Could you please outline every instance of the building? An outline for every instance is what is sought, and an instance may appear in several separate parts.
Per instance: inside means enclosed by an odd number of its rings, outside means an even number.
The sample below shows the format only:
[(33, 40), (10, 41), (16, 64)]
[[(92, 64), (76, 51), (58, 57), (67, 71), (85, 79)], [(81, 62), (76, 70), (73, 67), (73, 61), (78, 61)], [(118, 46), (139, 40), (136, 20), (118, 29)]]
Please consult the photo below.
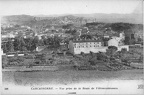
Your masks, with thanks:
[(3, 49), (1, 49), (1, 55), (6, 55), (3, 51)]
[(46, 48), (48, 47), (46, 46), (37, 46), (36, 49), (37, 52), (39, 52), (45, 49)]
[(130, 45), (135, 44), (135, 31), (130, 30), (126, 30), (128, 31), (125, 31), (125, 42), (124, 40), (125, 44)]
[(102, 52), (106, 52), (107, 47), (103, 47), (103, 42), (100, 40), (78, 40), (72, 41), (72, 39), (69, 43), (69, 49), (70, 53), (75, 54), (81, 54), (81, 52), (86, 53), (88, 53), (92, 52), (96, 53), (100, 51)]
[(120, 51), (124, 48), (128, 51), (129, 51), (129, 45), (123, 45), (121, 42), (121, 38), (119, 37), (114, 37), (108, 41), (108, 46), (115, 46), (119, 49), (117, 50)]
[(108, 46), (115, 46), (119, 49), (117, 50), (120, 51), (124, 48), (128, 51), (129, 51), (129, 45), (127, 45), (121, 44), (121, 39), (122, 41), (123, 37), (111, 37), (113, 38), (108, 41), (108, 45), (106, 46), (102, 45), (105, 43), (103, 41), (99, 40), (77, 40), (79, 39), (72, 41), (72, 39), (69, 43), (69, 47), (68, 45), (69, 51), (70, 53), (75, 54), (81, 54), (82, 52), (84, 53), (88, 53), (92, 52), (95, 53), (102, 52), (106, 52), (106, 49), (108, 49)]
[(114, 39), (110, 39), (108, 42), (108, 46), (114, 46), (118, 47), (119, 43), (119, 41), (118, 40), (113, 38)]

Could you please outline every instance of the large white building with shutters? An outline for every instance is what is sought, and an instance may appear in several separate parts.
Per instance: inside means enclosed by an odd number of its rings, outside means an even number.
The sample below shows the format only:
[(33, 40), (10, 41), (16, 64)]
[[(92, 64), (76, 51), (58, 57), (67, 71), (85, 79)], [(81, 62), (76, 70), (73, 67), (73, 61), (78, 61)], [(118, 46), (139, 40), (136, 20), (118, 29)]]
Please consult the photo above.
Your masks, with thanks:
[(103, 42), (100, 40), (76, 40), (74, 41), (70, 41), (69, 44), (69, 51), (73, 54), (81, 54), (81, 52), (85, 53), (89, 53), (92, 52), (96, 53), (100, 51), (102, 52), (106, 52), (107, 47), (103, 47)]

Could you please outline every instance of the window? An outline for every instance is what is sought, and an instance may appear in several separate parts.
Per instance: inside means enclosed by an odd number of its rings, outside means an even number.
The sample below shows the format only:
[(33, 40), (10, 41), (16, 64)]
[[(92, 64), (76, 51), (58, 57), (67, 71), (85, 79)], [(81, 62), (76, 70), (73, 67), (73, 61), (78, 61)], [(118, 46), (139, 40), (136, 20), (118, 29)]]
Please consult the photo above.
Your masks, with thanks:
[(80, 48), (79, 44), (77, 47), (78, 48)]
[(76, 44), (74, 44), (74, 48), (76, 48)]

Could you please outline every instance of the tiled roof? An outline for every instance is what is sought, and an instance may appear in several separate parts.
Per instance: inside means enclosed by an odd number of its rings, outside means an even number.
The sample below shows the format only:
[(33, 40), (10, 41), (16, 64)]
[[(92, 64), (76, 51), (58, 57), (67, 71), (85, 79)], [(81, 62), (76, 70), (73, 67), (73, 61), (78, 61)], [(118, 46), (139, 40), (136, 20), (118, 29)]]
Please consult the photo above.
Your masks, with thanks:
[(72, 42), (77, 43), (89, 42), (102, 42), (102, 40), (75, 40)]

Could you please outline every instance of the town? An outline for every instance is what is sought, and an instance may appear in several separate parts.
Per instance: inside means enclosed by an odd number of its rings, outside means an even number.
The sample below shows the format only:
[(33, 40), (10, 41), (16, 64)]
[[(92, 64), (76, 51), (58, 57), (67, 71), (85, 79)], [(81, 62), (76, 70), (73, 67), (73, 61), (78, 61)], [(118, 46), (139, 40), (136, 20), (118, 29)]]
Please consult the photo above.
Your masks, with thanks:
[(143, 23), (143, 0), (0, 0), (0, 15), (1, 37), (1, 74), (2, 84), (0, 93), (3, 95), (7, 95), (11, 94), (16, 95), (25, 94), (67, 94), (75, 95), (80, 94), (93, 94), (91, 95), (100, 94), (104, 95), (107, 94), (143, 94), (143, 82), (144, 78), (143, 76), (144, 72), (143, 57), (143, 37), (144, 39), (143, 30), (144, 30)]
[[(143, 34), (142, 25), (138, 24), (120, 23), (107, 23), (97, 22), (96, 19), (90, 20), (85, 19), (74, 21), (75, 23), (71, 22), (74, 20), (70, 20), (74, 17), (65, 16), (61, 22), (58, 18), (53, 18), (51, 24), (46, 23), (46, 21), (42, 19), (34, 18), (34, 22), (38, 22), (41, 24), (32, 25), (26, 24), (28, 25), (14, 24), (2, 24), (1, 29), (1, 37), (2, 41), (1, 45), (2, 49), (2, 65), (3, 69), (17, 66), (20, 67), (24, 66), (27, 68), (33, 68), (39, 66), (54, 66), (58, 67), (63, 66), (71, 66), (77, 69), (86, 69), (109, 70), (118, 70), (132, 68), (142, 68), (143, 58)], [(131, 64), (133, 63), (138, 63), (135, 65)]]

